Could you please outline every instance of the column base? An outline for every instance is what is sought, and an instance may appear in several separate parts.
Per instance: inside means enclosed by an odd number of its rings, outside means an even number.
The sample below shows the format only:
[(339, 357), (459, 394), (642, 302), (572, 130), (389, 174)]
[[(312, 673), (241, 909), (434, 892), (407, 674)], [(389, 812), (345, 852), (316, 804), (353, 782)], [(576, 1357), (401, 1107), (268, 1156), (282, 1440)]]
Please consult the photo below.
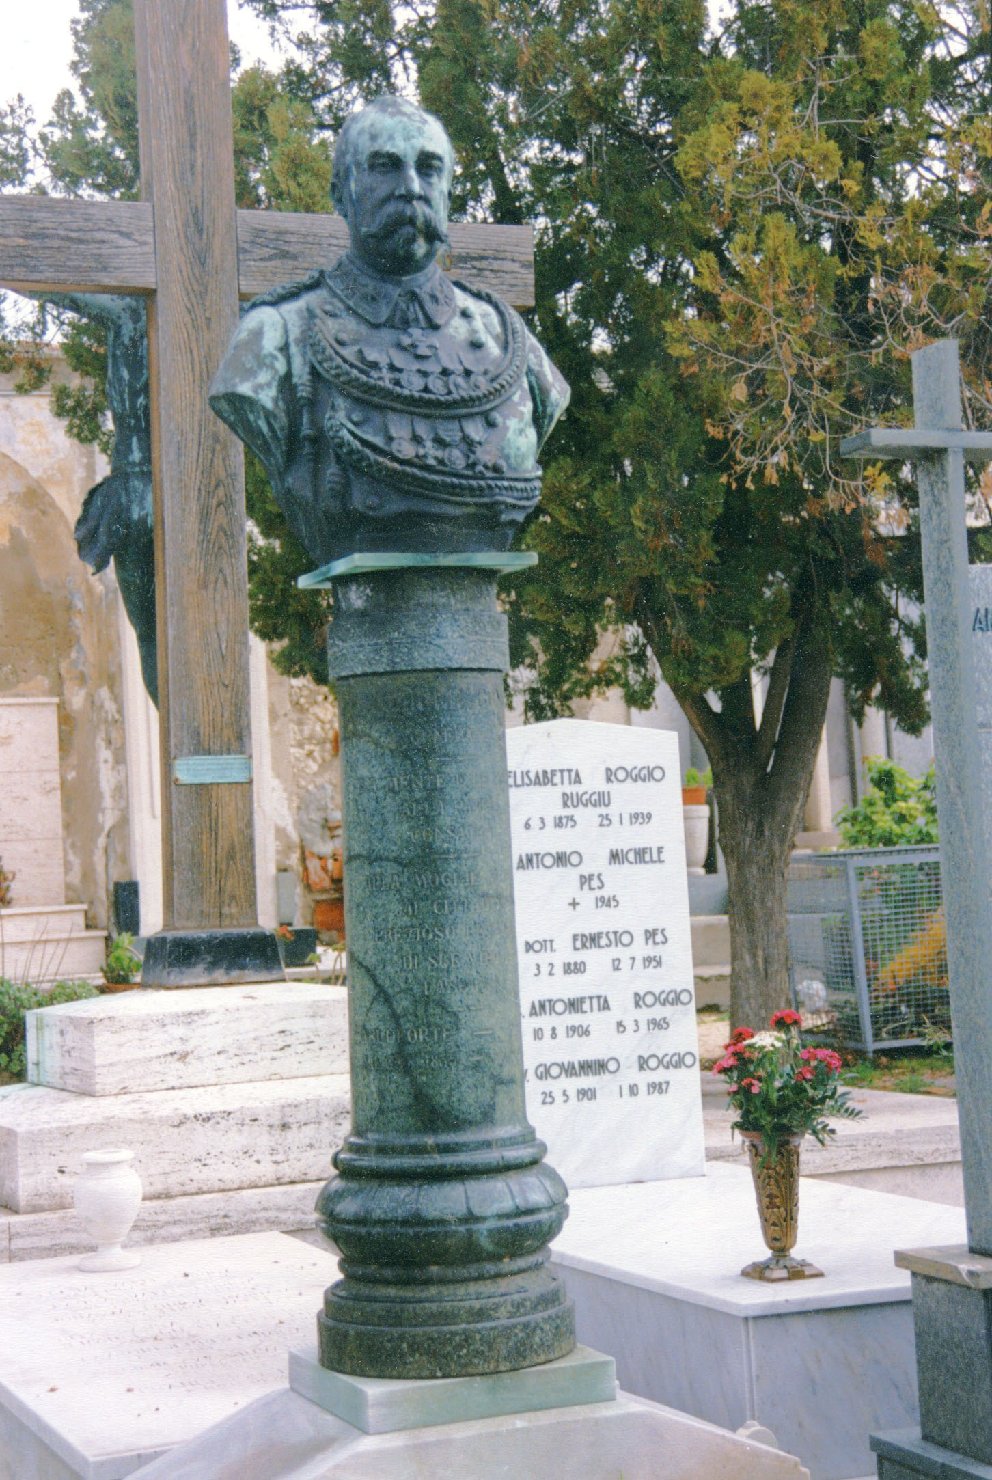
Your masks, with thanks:
[(878, 1456), (878, 1480), (992, 1480), (992, 1467), (924, 1440), (918, 1431), (901, 1431), (893, 1433), (870, 1436), (871, 1449)]
[(404, 1379), (454, 1377), (503, 1372), (544, 1364), (568, 1355), (575, 1347), (574, 1307), (559, 1279), (543, 1267), (525, 1273), (456, 1283), (405, 1285), (373, 1285), (345, 1278), (327, 1290), (324, 1312), (318, 1316), (319, 1361), (324, 1368), (354, 1376)]
[(284, 981), (285, 976), (275, 933), (258, 927), (244, 929), (164, 930), (150, 937), (146, 944), (140, 983), (143, 988), (178, 988), (219, 986), (270, 981)]
[(566, 1357), (522, 1371), (445, 1379), (403, 1380), (359, 1377), (331, 1371), (320, 1365), (313, 1350), (290, 1350), (289, 1381), (293, 1391), (365, 1433), (377, 1434), (549, 1409), (613, 1401), (617, 1394), (614, 1358), (580, 1346)]

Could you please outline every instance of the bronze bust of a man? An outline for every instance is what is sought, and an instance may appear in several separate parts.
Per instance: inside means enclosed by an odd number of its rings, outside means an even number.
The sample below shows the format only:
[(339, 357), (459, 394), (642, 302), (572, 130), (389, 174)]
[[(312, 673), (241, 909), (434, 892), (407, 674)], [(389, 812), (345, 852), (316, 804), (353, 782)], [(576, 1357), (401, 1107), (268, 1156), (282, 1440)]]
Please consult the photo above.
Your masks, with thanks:
[(291, 529), (320, 565), (358, 551), (457, 551), (505, 549), (539, 496), (539, 450), (568, 401), (568, 387), (515, 311), (491, 295), (445, 277), (436, 260), (446, 234), (454, 156), (447, 134), (437, 119), (402, 98), (384, 97), (347, 119), (339, 137), (334, 162), (333, 201), (350, 228), (350, 249), (333, 266), (251, 303), (211, 387), (211, 407), (262, 460)]

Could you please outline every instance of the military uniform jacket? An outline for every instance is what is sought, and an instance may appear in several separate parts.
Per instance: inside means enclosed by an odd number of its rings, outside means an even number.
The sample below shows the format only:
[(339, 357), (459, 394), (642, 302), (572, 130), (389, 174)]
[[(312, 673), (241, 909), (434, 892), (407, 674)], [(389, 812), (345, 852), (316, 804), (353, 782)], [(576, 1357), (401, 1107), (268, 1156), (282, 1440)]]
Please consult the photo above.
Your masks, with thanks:
[(313, 557), (322, 563), (342, 553), (339, 527), (398, 518), (487, 522), (504, 528), (503, 545), (537, 501), (540, 482), (539, 449), (568, 401), (568, 387), (517, 314), (496, 298), (446, 278), (435, 265), (415, 278), (387, 279), (366, 271), (348, 254), (330, 270), (255, 301), (249, 306), (211, 388), (210, 405), (262, 460), (291, 529)]

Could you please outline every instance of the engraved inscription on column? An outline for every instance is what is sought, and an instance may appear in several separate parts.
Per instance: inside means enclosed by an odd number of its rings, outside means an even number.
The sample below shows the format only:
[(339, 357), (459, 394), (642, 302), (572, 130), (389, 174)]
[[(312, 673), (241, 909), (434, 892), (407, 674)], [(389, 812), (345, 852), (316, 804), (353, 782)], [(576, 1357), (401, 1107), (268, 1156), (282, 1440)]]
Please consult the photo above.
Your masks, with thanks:
[[(350, 913), (349, 948), (354, 1125), (402, 1135), (429, 1126), (441, 1133), (512, 1118), (502, 1110), (505, 1087), (493, 1069), (516, 1039), (514, 962), (496, 928), (480, 929), (480, 898), (503, 914), (508, 934), (513, 901), (509, 860), (490, 846), (494, 819), (508, 807), (503, 775), (464, 775), (462, 743), (467, 732), (502, 734), (503, 707), (500, 675), (470, 672), (437, 685), (427, 673), (362, 679), (362, 705), (352, 705), (348, 680), (339, 683), (343, 735), (349, 754), (345, 816), (345, 873), (350, 896), (362, 905)], [(388, 1108), (380, 1087), (387, 1076), (391, 1083)], [(396, 733), (409, 738), (397, 749)]]

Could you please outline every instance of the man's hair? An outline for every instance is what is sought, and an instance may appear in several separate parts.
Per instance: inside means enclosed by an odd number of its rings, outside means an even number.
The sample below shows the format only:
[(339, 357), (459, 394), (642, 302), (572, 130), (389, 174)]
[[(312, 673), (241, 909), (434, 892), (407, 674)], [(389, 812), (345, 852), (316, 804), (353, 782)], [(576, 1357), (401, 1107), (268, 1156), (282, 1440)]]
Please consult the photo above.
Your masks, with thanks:
[(339, 212), (347, 201), (348, 186), (352, 175), (359, 123), (370, 113), (393, 114), (417, 119), (435, 124), (441, 129), (445, 142), (449, 180), (454, 168), (454, 152), (446, 130), (438, 118), (405, 98), (392, 95), (385, 95), (376, 99), (365, 108), (349, 115), (339, 132), (334, 152), (331, 194), (332, 201)]

